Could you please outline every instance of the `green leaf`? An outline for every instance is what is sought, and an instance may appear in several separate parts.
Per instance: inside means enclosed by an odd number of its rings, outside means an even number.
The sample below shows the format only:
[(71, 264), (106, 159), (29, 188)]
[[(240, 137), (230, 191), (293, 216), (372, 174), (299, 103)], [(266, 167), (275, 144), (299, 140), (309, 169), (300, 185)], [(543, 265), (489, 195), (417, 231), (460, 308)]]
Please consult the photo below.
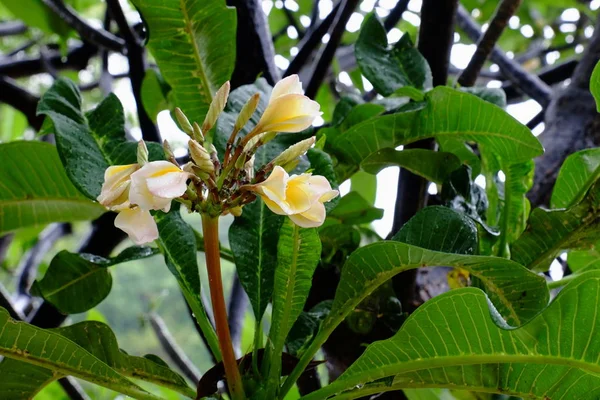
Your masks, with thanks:
[(240, 281), (250, 300), (256, 319), (261, 319), (272, 296), (273, 290), (275, 269), (277, 264), (277, 243), (279, 236), (279, 231), (284, 218), (271, 212), (261, 199), (257, 198), (254, 202), (244, 206), (242, 215), (235, 219), (229, 230), (229, 237), (230, 247), (234, 255), (236, 267)]
[(500, 108), (475, 96), (445, 87), (438, 87), (427, 93), (425, 107), (410, 111), (376, 117), (354, 126), (332, 141), (331, 145), (336, 152), (336, 156), (342, 157), (345, 161), (360, 164), (367, 156), (384, 148), (393, 148), (430, 137), (459, 139), (463, 141), (474, 141), (484, 145), (506, 163), (512, 163), (528, 161), (544, 152), (541, 145), (528, 129)]
[(23, 322), (17, 322), (10, 318), (8, 312), (0, 307), (0, 355), (40, 367), (49, 369), (62, 376), (70, 375), (105, 387), (130, 396), (137, 399), (158, 399), (135, 384), (84, 348), (58, 333), (42, 329)]
[(179, 211), (179, 207), (173, 207), (170, 213), (156, 212), (155, 218), (158, 228), (159, 238), (156, 242), (164, 256), (168, 268), (176, 279), (187, 302), (192, 310), (197, 321), (200, 326), (217, 361), (221, 361), (221, 356), (216, 335), (202, 303), (200, 278), (196, 252), (197, 245), (194, 230), (182, 218)]
[(600, 239), (599, 219), (600, 209), (600, 184), (596, 183), (581, 202), (574, 206), (567, 209), (549, 210), (538, 208), (532, 211), (525, 232), (511, 245), (511, 258), (530, 269), (537, 271), (543, 271), (547, 270), (554, 258), (564, 251), (578, 249), (589, 248)]
[(371, 205), (374, 205), (376, 200), (377, 194), (377, 177), (371, 174), (367, 173), (363, 171), (357, 171), (350, 179), (351, 186), (350, 188), (350, 192), (356, 192), (363, 198)]
[(32, 295), (41, 296), (65, 314), (72, 314), (81, 313), (89, 310), (97, 305), (108, 296), (112, 287), (112, 277), (107, 267), (134, 260), (141, 259), (155, 255), (159, 251), (148, 247), (137, 246), (126, 249), (114, 258), (109, 259), (85, 253), (79, 254), (69, 252), (65, 250), (58, 253), (52, 260), (44, 278), (34, 283), (31, 290)]
[(408, 149), (400, 151), (394, 150), (390, 148), (385, 148), (374, 153), (365, 158), (361, 164), (362, 169), (371, 174), (376, 174), (385, 168), (392, 166), (399, 166), (427, 179), (428, 180), (440, 184), (447, 180), (451, 173), (455, 170), (460, 167), (461, 163), (457, 156), (451, 153), (420, 149)]
[(286, 347), (288, 353), (296, 357), (300, 356), (305, 348), (309, 345), (319, 329), (321, 323), (329, 313), (331, 308), (332, 302), (331, 300), (325, 300), (314, 306), (310, 311), (303, 311), (295, 322), (286, 339)]
[(418, 89), (426, 89), (432, 86), (430, 69), (425, 59), (414, 46), (409, 36), (405, 34), (394, 46), (389, 47), (385, 29), (375, 14), (371, 14), (364, 22), (355, 45), (355, 56), (362, 73), (373, 85), (377, 92), (385, 96), (392, 94), (398, 89), (405, 86), (411, 86)]
[[(275, 288), (273, 294), (273, 307), (271, 327), (267, 344), (267, 352), (264, 359), (269, 360), (268, 373), (269, 389), (272, 391), (279, 387), (281, 368), (281, 356), (286, 339), (294, 323), (298, 318), (302, 311), (312, 285), (312, 277), (320, 258), (321, 252), (321, 244), (316, 228), (304, 229), (294, 224), (291, 220), (287, 219), (280, 229), (277, 250), (277, 266), (275, 272)], [(266, 398), (275, 398), (268, 395)]]
[(385, 107), (377, 104), (369, 103), (356, 105), (348, 112), (340, 123), (338, 127), (341, 132), (345, 131), (353, 126), (382, 114), (385, 110)]
[(328, 214), (328, 218), (336, 220), (343, 224), (354, 225), (368, 223), (383, 217), (383, 210), (372, 206), (361, 195), (356, 192), (351, 192), (342, 197), (336, 207)]
[(170, 1), (158, 0), (133, 0), (134, 4), (139, 10), (149, 29), (149, 39), (148, 46), (157, 63), (164, 78), (172, 88), (173, 102), (182, 109), (191, 121), (201, 124), (215, 93), (221, 85), (230, 79), (235, 64), (236, 46), (236, 31), (237, 21), (235, 8), (228, 8), (223, 0), (204, 0), (200, 2), (193, 0)]
[(590, 80), (590, 90), (596, 102), (597, 110), (600, 113), (600, 62), (596, 64), (596, 65), (592, 73)]
[[(155, 356), (137, 357), (131, 356), (120, 350), (115, 335), (108, 326), (100, 322), (92, 321), (87, 321), (68, 327), (43, 331), (69, 340), (82, 348), (74, 357), (75, 358), (86, 353), (97, 358), (98, 362), (104, 363), (118, 374), (152, 383), (169, 388), (190, 397), (195, 397), (195, 391), (189, 387), (181, 376), (173, 371), (163, 362)], [(67, 375), (58, 371), (48, 369), (15, 359), (5, 358), (0, 364), (0, 372), (3, 378), (0, 384), (0, 398), (5, 393), (11, 400), (27, 399), (31, 398), (42, 388), (51, 382)], [(54, 361), (59, 362), (60, 356)], [(27, 375), (27, 379), (22, 378)]]
[(460, 159), (461, 163), (467, 165), (471, 168), (473, 176), (479, 175), (481, 168), (481, 161), (477, 155), (476, 155), (471, 147), (462, 140), (449, 137), (437, 137), (436, 140), (438, 142), (440, 151), (452, 153)]
[[(307, 157), (313, 174), (324, 176), (329, 182), (332, 188), (333, 189), (337, 190), (339, 187), (335, 173), (332, 160), (329, 154), (322, 150), (317, 148), (310, 148), (307, 153)], [(324, 204), (327, 212), (328, 212), (335, 208), (339, 202), (339, 196)]]
[[(600, 332), (597, 309), (598, 295), (600, 291), (600, 272), (594, 271), (581, 276), (563, 289), (549, 307), (524, 326), (513, 330), (499, 322), (494, 312), (489, 310), (486, 295), (476, 288), (458, 289), (439, 296), (427, 302), (413, 313), (393, 338), (371, 344), (362, 356), (331, 385), (302, 399), (327, 399), (333, 394), (349, 390), (348, 395), (338, 397), (348, 399), (366, 395), (372, 390), (395, 390), (414, 387), (449, 387), (474, 391), (508, 394), (525, 398), (568, 399), (592, 399), (600, 396), (600, 365), (598, 361), (599, 343), (594, 339)], [(389, 377), (394, 379), (392, 385), (384, 387), (381, 383), (359, 389), (354, 388)]]
[(574, 273), (582, 272), (594, 269), (600, 269), (600, 253), (598, 247), (598, 243), (596, 243), (588, 250), (573, 251), (569, 252), (567, 260), (568, 264), (570, 270)]
[(568, 208), (581, 201), (589, 189), (600, 177), (600, 148), (581, 150), (568, 156), (561, 167), (555, 183), (551, 199), (551, 208)]
[[(123, 108), (118, 98), (112, 93), (107, 97), (92, 111), (85, 114), (81, 111), (82, 101), (80, 91), (73, 82), (63, 78), (55, 80), (53, 85), (42, 97), (38, 105), (37, 112), (49, 117), (53, 122), (57, 148), (67, 174), (73, 183), (84, 195), (95, 200), (100, 193), (106, 168), (111, 165), (131, 164), (136, 163), (136, 154), (137, 144), (133, 142), (128, 142), (125, 137)], [(162, 159), (162, 150), (160, 145), (155, 143), (147, 143), (152, 159)]]
[(506, 95), (504, 91), (500, 88), (476, 87), (461, 87), (460, 90), (474, 95), (497, 106), (501, 108), (505, 108), (507, 104)]
[(37, 0), (26, 0), (20, 1), (2, 0), (0, 3), (10, 11), (10, 13), (30, 27), (38, 28), (47, 34), (51, 34), (55, 33), (63, 37), (67, 36), (71, 29), (64, 20), (60, 18), (45, 4), (41, 1)]
[(41, 225), (53, 222), (62, 222), (82, 220), (93, 220), (105, 212), (105, 208), (87, 199), (72, 185), (62, 166), (56, 148), (50, 144), (46, 143), (30, 141), (19, 141), (0, 145), (0, 234), (24, 227), (36, 225)]
[(392, 239), (393, 240), (430, 250), (456, 254), (472, 254), (476, 251), (478, 238), (477, 233), (477, 228), (472, 220), (463, 214), (446, 207), (440, 206), (430, 206), (421, 210), (406, 223)]
[(145, 74), (142, 84), (141, 90), (142, 102), (145, 109), (152, 121), (156, 123), (158, 114), (162, 111), (167, 109), (171, 109), (174, 107), (169, 100), (169, 93), (171, 92), (171, 88), (164, 80), (164, 79), (160, 73), (154, 69), (148, 69)]

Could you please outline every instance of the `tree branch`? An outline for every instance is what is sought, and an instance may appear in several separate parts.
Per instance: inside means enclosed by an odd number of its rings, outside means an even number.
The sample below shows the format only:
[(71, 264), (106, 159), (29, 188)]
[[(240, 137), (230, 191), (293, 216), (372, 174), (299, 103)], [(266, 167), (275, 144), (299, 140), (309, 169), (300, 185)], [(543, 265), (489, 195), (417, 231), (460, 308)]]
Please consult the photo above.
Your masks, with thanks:
[[(552, 85), (563, 81), (571, 77), (579, 61), (577, 60), (570, 60), (559, 64), (540, 70), (537, 76), (547, 85)], [(523, 94), (519, 88), (515, 86), (512, 82), (509, 81), (502, 84), (502, 88), (505, 92), (507, 97), (507, 101), (512, 102), (520, 100)]]
[[(498, 65), (503, 74), (516, 85), (525, 93), (544, 107), (548, 105), (552, 96), (552, 90), (535, 75), (528, 72), (520, 65), (513, 60), (510, 59), (495, 45), (491, 54), (491, 60)], [(457, 22), (460, 27), (472, 41), (476, 42), (480, 40), (481, 32), (480, 28), (471, 18), (467, 10), (460, 5), (457, 11)]]
[(109, 32), (101, 29), (96, 29), (90, 25), (78, 15), (67, 5), (61, 0), (42, 0), (44, 4), (48, 6), (58, 17), (78, 32), (81, 37), (85, 40), (102, 48), (121, 53), (123, 53), (125, 49), (125, 44), (123, 40)]
[(312, 99), (314, 99), (320, 87), (323, 82), (340, 43), (347, 23), (354, 10), (358, 4), (360, 0), (343, 0), (344, 2), (337, 14), (331, 31), (330, 38), (323, 51), (319, 54), (318, 59), (310, 80), (307, 85), (305, 95)]
[(110, 15), (117, 25), (121, 34), (125, 40), (125, 44), (129, 66), (129, 73), (132, 90), (135, 99), (138, 117), (143, 139), (147, 141), (162, 142), (157, 128), (148, 115), (143, 104), (141, 92), (142, 85), (146, 70), (145, 53), (142, 43), (133, 29), (128, 23), (118, 0), (107, 0), (107, 5)]
[(335, 18), (341, 4), (340, 0), (333, 8), (326, 18), (307, 35), (298, 43), (299, 52), (290, 63), (287, 69), (283, 75), (286, 76), (299, 73), (306, 63), (307, 64), (309, 58), (314, 51), (320, 44), (323, 37), (329, 30)]
[(389, 14), (384, 22), (384, 27), (387, 33), (401, 20), (403, 14), (406, 10), (409, 2), (409, 0), (398, 0), (396, 4)]
[(505, 28), (509, 20), (514, 14), (520, 5), (522, 0), (502, 0), (498, 6), (489, 26), (483, 35), (481, 35), (477, 45), (477, 48), (469, 63), (458, 79), (459, 84), (466, 87), (470, 87), (474, 85), (481, 70)]
[(27, 30), (27, 26), (21, 22), (15, 21), (8, 21), (0, 23), (0, 37), (10, 36), (25, 33)]
[(176, 367), (191, 381), (195, 383), (199, 382), (201, 374), (182, 349), (181, 349), (168, 329), (162, 318), (156, 313), (152, 312), (149, 316), (149, 320), (152, 328), (157, 337), (162, 348)]
[(36, 115), (37, 105), (39, 98), (17, 85), (15, 81), (7, 77), (0, 76), (0, 103), (5, 103), (9, 105), (24, 114), (28, 122), (35, 130), (39, 130), (43, 122), (43, 116)]

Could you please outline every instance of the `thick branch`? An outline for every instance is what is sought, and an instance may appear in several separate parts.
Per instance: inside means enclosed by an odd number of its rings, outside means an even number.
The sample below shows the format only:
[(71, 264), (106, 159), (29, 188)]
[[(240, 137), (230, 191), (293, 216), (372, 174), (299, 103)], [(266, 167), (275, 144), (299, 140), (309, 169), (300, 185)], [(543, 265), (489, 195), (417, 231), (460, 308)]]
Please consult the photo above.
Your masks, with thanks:
[[(578, 60), (570, 60), (562, 63), (550, 66), (539, 71), (538, 76), (542, 81), (548, 85), (553, 85), (563, 81), (571, 77), (578, 63)], [(519, 101), (523, 95), (520, 89), (511, 82), (509, 81), (503, 84), (502, 88), (505, 92), (509, 102)]]
[(24, 33), (27, 31), (27, 27), (23, 23), (15, 21), (8, 21), (0, 23), (0, 37), (16, 35)]
[(161, 317), (155, 313), (151, 313), (149, 317), (151, 326), (157, 337), (164, 351), (181, 372), (191, 381), (196, 383), (199, 381), (201, 374), (182, 349), (178, 345)]
[(459, 84), (466, 87), (470, 87), (474, 85), (481, 69), (488, 58), (494, 47), (508, 23), (508, 21), (514, 14), (520, 5), (521, 0), (502, 0), (497, 9), (487, 29), (478, 42), (476, 51), (465, 69), (462, 73), (458, 80)]
[(299, 73), (302, 68), (306, 65), (311, 55), (320, 44), (323, 37), (329, 30), (335, 18), (340, 6), (341, 2), (338, 2), (324, 20), (318, 24), (315, 28), (311, 30), (309, 35), (305, 36), (298, 44), (299, 49), (298, 53), (290, 63), (287, 70), (285, 71), (284, 76), (287, 76)]
[(406, 10), (409, 2), (409, 0), (398, 0), (398, 1), (384, 22), (384, 29), (388, 32), (399, 22), (403, 14)]
[(533, 206), (548, 205), (554, 183), (559, 169), (567, 156), (579, 150), (600, 145), (600, 117), (596, 110), (595, 102), (589, 90), (590, 77), (593, 69), (600, 58), (600, 16), (596, 23), (594, 33), (578, 64), (574, 71), (569, 85), (561, 89), (556, 93), (545, 114), (545, 129), (540, 138), (545, 150), (545, 154), (536, 160), (536, 167), (534, 185), (528, 196)]
[(61, 0), (42, 0), (58, 17), (78, 32), (83, 39), (100, 47), (113, 51), (123, 53), (125, 49), (125, 45), (124, 40), (103, 29), (97, 29), (91, 26), (77, 14), (67, 5)]
[(319, 54), (318, 59), (311, 78), (307, 85), (305, 95), (314, 99), (320, 87), (323, 82), (335, 55), (337, 49), (341, 41), (347, 22), (354, 11), (360, 0), (343, 0), (344, 2), (337, 14), (331, 31), (330, 38), (323, 51)]
[(43, 120), (43, 116), (36, 115), (37, 104), (39, 100), (39, 98), (17, 85), (15, 81), (9, 78), (0, 76), (0, 103), (6, 103), (19, 111), (25, 115), (29, 123), (34, 129), (39, 130), (42, 125)]

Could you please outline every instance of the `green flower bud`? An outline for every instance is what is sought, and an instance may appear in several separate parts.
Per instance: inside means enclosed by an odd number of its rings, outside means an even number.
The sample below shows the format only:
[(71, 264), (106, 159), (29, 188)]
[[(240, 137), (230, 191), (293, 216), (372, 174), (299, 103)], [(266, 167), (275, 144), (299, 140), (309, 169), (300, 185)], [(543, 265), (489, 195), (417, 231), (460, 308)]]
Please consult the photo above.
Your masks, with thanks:
[(175, 108), (175, 115), (178, 122), (181, 128), (184, 132), (190, 136), (192, 136), (193, 132), (193, 128), (188, 119), (181, 109), (179, 108)]
[(148, 162), (148, 150), (146, 145), (144, 141), (140, 140), (138, 143), (137, 152), (137, 163), (141, 166), (142, 166)]
[(208, 152), (204, 147), (194, 140), (191, 140), (188, 142), (190, 155), (192, 159), (198, 168), (202, 171), (206, 173), (210, 173), (214, 172), (214, 166)]

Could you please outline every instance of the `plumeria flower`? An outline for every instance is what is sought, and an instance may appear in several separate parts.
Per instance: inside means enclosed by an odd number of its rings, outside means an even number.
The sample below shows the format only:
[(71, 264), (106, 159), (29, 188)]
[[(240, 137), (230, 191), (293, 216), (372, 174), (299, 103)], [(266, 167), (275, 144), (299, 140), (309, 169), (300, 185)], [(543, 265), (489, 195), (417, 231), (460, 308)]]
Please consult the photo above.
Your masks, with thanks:
[(114, 223), (116, 227), (124, 231), (135, 244), (139, 245), (151, 242), (159, 238), (157, 225), (153, 217), (149, 211), (145, 211), (138, 207), (133, 207), (120, 211), (115, 219)]
[(111, 166), (106, 169), (104, 176), (104, 182), (101, 189), (101, 194), (98, 196), (97, 201), (104, 206), (113, 211), (118, 211), (129, 207), (129, 195), (130, 179), (131, 175), (139, 169), (139, 164), (130, 164), (128, 165), (123, 165)]
[(329, 201), (338, 196), (339, 192), (331, 188), (330, 184), (325, 177), (306, 173), (291, 176), (280, 166), (275, 166), (269, 177), (261, 183), (253, 186), (252, 190), (259, 194), (270, 210), (277, 214), (289, 216), (294, 223), (304, 228), (308, 228), (321, 226), (325, 220), (326, 214), (324, 203)]
[(167, 213), (170, 209), (172, 200), (184, 194), (187, 187), (186, 181), (190, 178), (190, 174), (182, 170), (177, 166), (167, 161), (154, 161), (146, 164), (140, 169), (131, 175), (131, 185), (129, 197), (130, 202), (137, 205), (144, 210), (162, 210)]
[(298, 75), (290, 75), (277, 83), (273, 88), (268, 105), (258, 123), (253, 131), (257, 133), (268, 132), (288, 132), (290, 133), (303, 131), (311, 125), (315, 118), (321, 115), (319, 103), (312, 100), (305, 96)]

